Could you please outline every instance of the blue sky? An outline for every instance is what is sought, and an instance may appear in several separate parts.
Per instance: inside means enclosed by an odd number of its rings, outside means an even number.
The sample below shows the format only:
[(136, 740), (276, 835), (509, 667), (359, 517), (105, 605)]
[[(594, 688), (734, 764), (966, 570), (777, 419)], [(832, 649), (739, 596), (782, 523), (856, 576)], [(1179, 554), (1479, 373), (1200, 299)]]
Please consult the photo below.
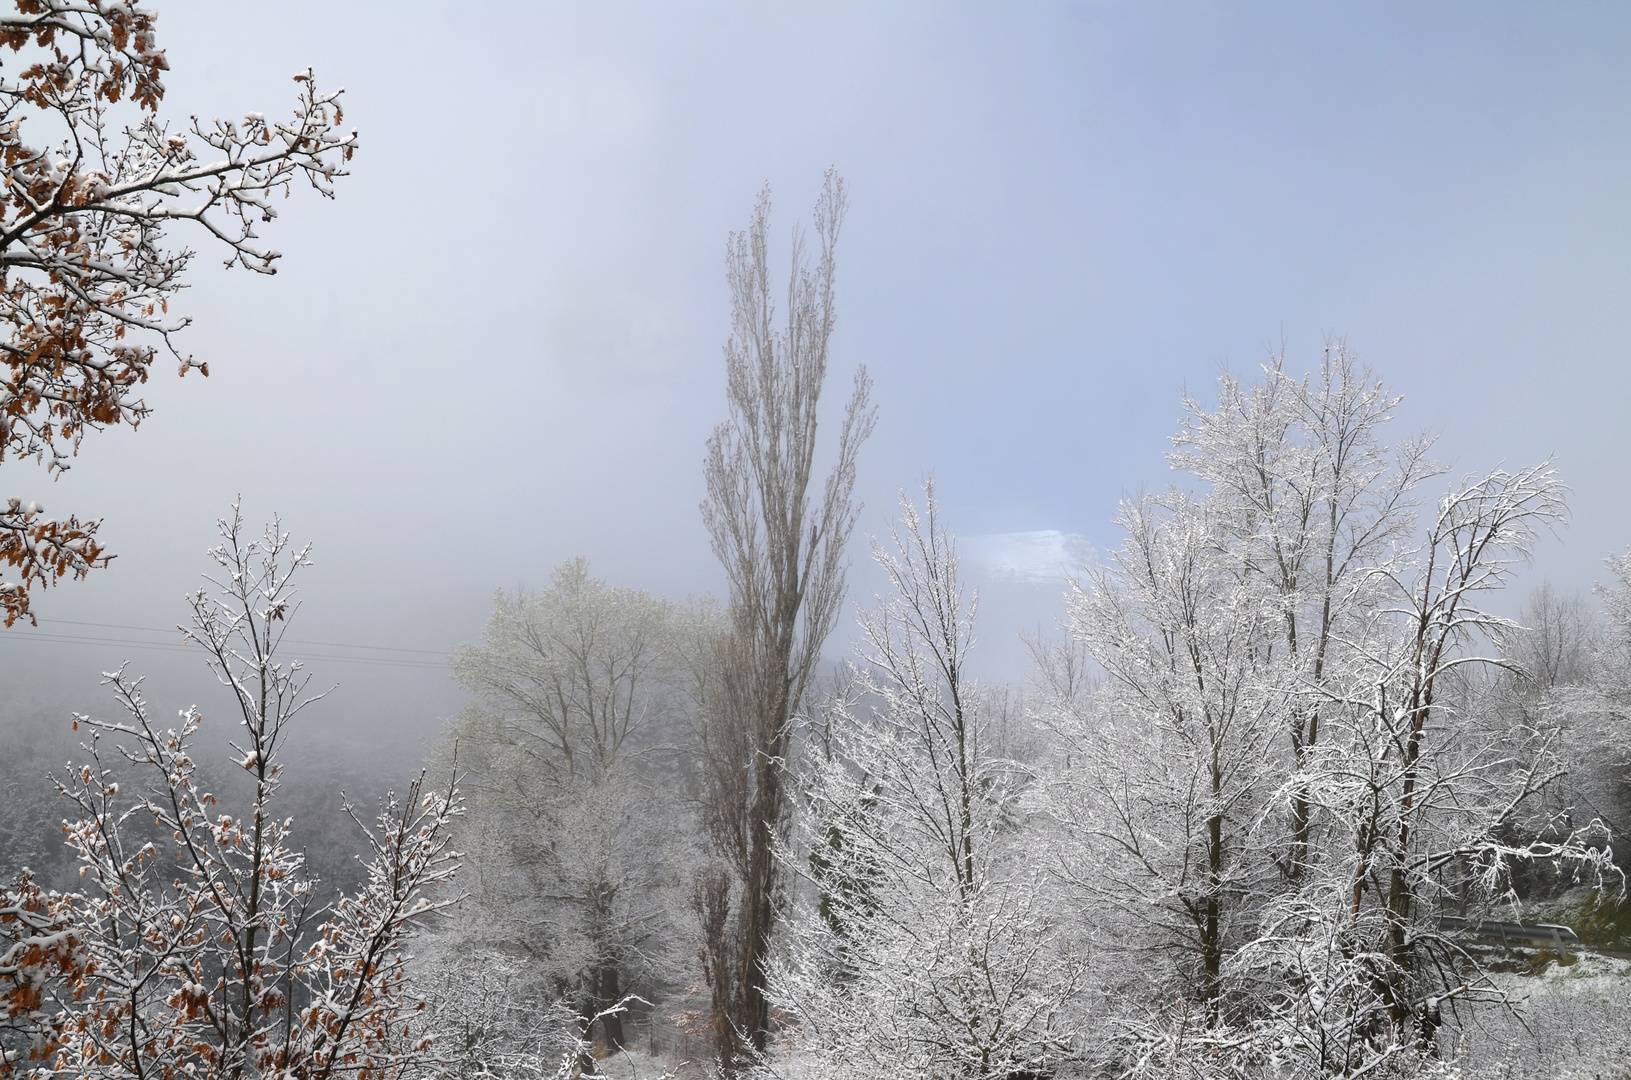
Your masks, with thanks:
[[(861, 462), (868, 531), (881, 531), (896, 489), (934, 470), (951, 527), (969, 536), (1054, 529), (1109, 547), (1116, 499), (1169, 480), (1162, 457), (1184, 390), (1204, 394), (1222, 364), (1249, 370), (1283, 342), (1293, 370), (1314, 366), (1326, 335), (1339, 334), (1406, 398), (1398, 427), (1441, 432), (1441, 455), (1466, 471), (1553, 455), (1575, 493), (1574, 522), (1523, 581), (1589, 589), (1608, 550), (1631, 544), (1631, 364), (1631, 8), (1616, 5), (1376, 4), (212, 4), (158, 3), (171, 114), (279, 113), (293, 104), (289, 75), (311, 64), (324, 84), (341, 83), (363, 146), (332, 205), (299, 192), (265, 234), (286, 256), (276, 279), (222, 272), (206, 247), (194, 268), (187, 347), (212, 365), (209, 381), (158, 373), (147, 396), (157, 411), (142, 429), (89, 439), (73, 474), (55, 486), (11, 463), (11, 491), (105, 519), (115, 569), (39, 598), (44, 614), (85, 621), (169, 626), (200, 571), (213, 520), (239, 491), (252, 518), (277, 510), (318, 548), (304, 617), (314, 638), (439, 650), (478, 633), (493, 588), (543, 582), (552, 564), (581, 552), (601, 575), (675, 596), (721, 588), (697, 513), (703, 438), (723, 413), (724, 239), (771, 183), (779, 236), (807, 213), (829, 164), (848, 178), (853, 207), (840, 248), (837, 378), (864, 362), (876, 378), (880, 425)], [(426, 731), (456, 696), (421, 679), (377, 684), (360, 668), (347, 709), (401, 714)], [(96, 649), (57, 648), (64, 670), (107, 666)]]

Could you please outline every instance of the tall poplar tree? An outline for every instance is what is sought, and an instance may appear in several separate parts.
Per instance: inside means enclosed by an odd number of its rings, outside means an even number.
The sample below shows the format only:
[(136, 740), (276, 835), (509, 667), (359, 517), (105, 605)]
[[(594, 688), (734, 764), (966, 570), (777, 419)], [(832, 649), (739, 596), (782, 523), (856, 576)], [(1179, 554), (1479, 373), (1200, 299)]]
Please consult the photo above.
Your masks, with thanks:
[(829, 169), (814, 215), (818, 251), (808, 262), (802, 231), (794, 231), (784, 319), (779, 327), (767, 251), (770, 192), (762, 191), (747, 230), (730, 236), (727, 258), (733, 329), (725, 350), (729, 415), (708, 440), (703, 517), (729, 581), (729, 630), (719, 649), (718, 688), (705, 710), (703, 738), (707, 777), (705, 814), (717, 860), (698, 877), (698, 906), (705, 928), (704, 960), (721, 1063), (728, 1071), (739, 1051), (762, 1052), (769, 1023), (764, 971), (776, 919), (777, 871), (773, 840), (787, 812), (786, 765), (793, 723), (845, 594), (843, 551), (859, 510), (853, 498), (857, 452), (874, 425), (869, 376), (859, 367), (838, 429), (834, 462), (819, 490), (810, 491), (818, 442), (818, 405), (826, 377), (834, 318), (834, 254), (847, 202), (843, 179)]

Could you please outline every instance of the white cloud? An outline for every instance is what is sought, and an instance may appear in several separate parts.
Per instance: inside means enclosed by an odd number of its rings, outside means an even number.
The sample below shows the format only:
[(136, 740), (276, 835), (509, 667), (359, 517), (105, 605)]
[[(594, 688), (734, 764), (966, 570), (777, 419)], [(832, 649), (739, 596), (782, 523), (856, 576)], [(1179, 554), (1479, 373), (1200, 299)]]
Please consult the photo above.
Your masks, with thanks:
[(995, 579), (1040, 583), (1055, 583), (1076, 572), (1093, 557), (1093, 547), (1085, 537), (1056, 530), (1036, 531), (959, 537), (958, 547), (966, 571)]

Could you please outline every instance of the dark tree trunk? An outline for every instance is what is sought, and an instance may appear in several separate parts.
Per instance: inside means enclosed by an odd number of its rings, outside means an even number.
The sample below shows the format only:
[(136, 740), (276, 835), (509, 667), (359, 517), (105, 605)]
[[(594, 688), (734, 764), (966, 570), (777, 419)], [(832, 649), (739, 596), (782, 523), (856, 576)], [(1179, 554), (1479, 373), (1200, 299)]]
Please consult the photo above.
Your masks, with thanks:
[(770, 950), (774, 915), (775, 871), (773, 826), (783, 813), (783, 794), (778, 763), (762, 755), (755, 764), (756, 794), (751, 824), (751, 845), (742, 906), (743, 929), (738, 984), (741, 988), (741, 1012), (737, 1021), (755, 1053), (763, 1053), (768, 1038), (769, 1008), (765, 995), (764, 973)]
[[(618, 969), (609, 965), (600, 969), (598, 994), (602, 1009), (614, 1009), (621, 1000)], [(602, 1017), (603, 1046), (607, 1053), (615, 1053), (624, 1047), (624, 1033), (621, 1012), (611, 1012)]]
[(1208, 820), (1209, 895), (1205, 901), (1202, 934), (1202, 949), (1205, 980), (1203, 995), (1208, 1002), (1216, 1002), (1221, 981), (1221, 962), (1223, 953), (1222, 932), (1222, 916), (1220, 895), (1223, 865), (1222, 819), (1216, 815)]
[(734, 967), (728, 923), (730, 900), (730, 873), (723, 866), (712, 864), (698, 871), (695, 879), (694, 906), (702, 926), (702, 943), (699, 950), (705, 979), (711, 992), (709, 1027), (720, 1068), (726, 1077), (734, 1075), (735, 1043), (732, 1021), (734, 989), (733, 978)]

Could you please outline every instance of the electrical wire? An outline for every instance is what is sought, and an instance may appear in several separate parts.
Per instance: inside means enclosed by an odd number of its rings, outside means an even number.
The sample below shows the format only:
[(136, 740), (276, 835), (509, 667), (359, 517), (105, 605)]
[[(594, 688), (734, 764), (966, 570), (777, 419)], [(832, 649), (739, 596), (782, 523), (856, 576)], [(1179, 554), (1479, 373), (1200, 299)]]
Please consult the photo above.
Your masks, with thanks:
[[(195, 646), (182, 643), (156, 641), (119, 637), (54, 633), (31, 627), (0, 631), (0, 641), (33, 642), (88, 646), (116, 646), (129, 649), (172, 652), (191, 651)], [(330, 653), (310, 653), (293, 659), (386, 667), (427, 670), (446, 670), (446, 659), (431, 660), (408, 657), (376, 656), (349, 656)], [(386, 653), (408, 653), (442, 657), (446, 654), (431, 650), (294, 639), (283, 639), (283, 644), (347, 649)], [(124, 624), (108, 624), (70, 620), (40, 619), (41, 625), (60, 625), (131, 631), (158, 634), (175, 634), (178, 628), (165, 629)]]
[[(434, 650), (377, 646), (283, 638), (286, 643), (394, 652), (419, 653), (441, 657), (446, 656), (446, 650)], [(40, 619), (41, 623), (81, 626), (105, 629), (120, 629), (154, 633), (169, 633), (177, 631), (178, 627), (164, 628), (145, 627), (123, 624), (110, 624), (54, 619)]]

